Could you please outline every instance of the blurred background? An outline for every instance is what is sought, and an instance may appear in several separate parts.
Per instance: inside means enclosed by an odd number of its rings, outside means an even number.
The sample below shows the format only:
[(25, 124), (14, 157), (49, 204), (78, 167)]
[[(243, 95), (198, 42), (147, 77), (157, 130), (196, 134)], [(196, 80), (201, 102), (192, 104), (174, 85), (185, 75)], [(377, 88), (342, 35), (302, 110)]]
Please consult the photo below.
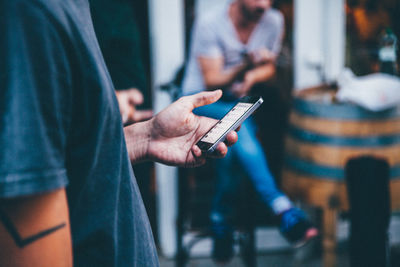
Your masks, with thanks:
[[(388, 266), (400, 266), (397, 246), (400, 242), (400, 218), (396, 212), (400, 205), (400, 165), (400, 117), (396, 103), (376, 111), (362, 105), (339, 101), (335, 94), (347, 80), (378, 73), (387, 73), (393, 78), (399, 75), (398, 68), (399, 57), (397, 40), (400, 36), (400, 0), (274, 0), (271, 5), (283, 14), (285, 32), (280, 53), (276, 61), (276, 75), (269, 83), (270, 91), (264, 95), (265, 105), (254, 115), (259, 127), (257, 135), (267, 155), (268, 163), (277, 183), (300, 208), (304, 209), (319, 229), (319, 237), (300, 249), (295, 249), (280, 235), (276, 221), (255, 195), (252, 185), (244, 180), (238, 208), (239, 218), (235, 227), (235, 257), (226, 266)], [(117, 91), (136, 88), (143, 94), (144, 102), (136, 109), (141, 110), (151, 109), (156, 113), (175, 100), (180, 93), (190, 48), (192, 27), (195, 19), (229, 3), (229, 0), (113, 0), (92, 0), (91, 6), (96, 33)], [(192, 171), (151, 163), (135, 165), (134, 168), (160, 253), (161, 266), (215, 266), (211, 259), (212, 243), (209, 232), (209, 215), (215, 187), (214, 161)], [(385, 259), (379, 259), (387, 265), (364, 265), (356, 260), (380, 249), (384, 251)], [(368, 239), (371, 233), (381, 233), (380, 236)], [(352, 72), (349, 77), (343, 72), (346, 67)], [(376, 85), (376, 81), (367, 81), (367, 85)], [(376, 222), (365, 218), (377, 217)]]

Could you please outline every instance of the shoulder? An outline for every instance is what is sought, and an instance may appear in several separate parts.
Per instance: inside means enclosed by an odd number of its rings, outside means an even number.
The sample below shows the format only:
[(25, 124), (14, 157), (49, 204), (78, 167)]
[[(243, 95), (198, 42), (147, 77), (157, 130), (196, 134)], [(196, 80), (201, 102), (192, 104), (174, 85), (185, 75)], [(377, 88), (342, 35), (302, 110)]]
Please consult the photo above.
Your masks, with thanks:
[[(1, 32), (8, 33), (7, 38), (15, 39), (19, 37), (36, 35), (38, 40), (40, 37), (47, 38), (57, 38), (64, 41), (70, 38), (69, 36), (76, 33), (71, 30), (80, 26), (79, 22), (85, 19), (86, 6), (82, 6), (79, 14), (75, 7), (76, 5), (75, 1), (65, 0), (0, 0), (0, 24)], [(82, 15), (80, 21), (77, 18), (81, 13)]]
[(219, 7), (204, 14), (199, 15), (197, 22), (198, 27), (205, 28), (214, 28), (218, 25), (220, 25), (222, 20), (225, 18), (226, 9), (225, 5), (224, 7)]
[(283, 14), (278, 10), (276, 9), (272, 8), (268, 10), (263, 17), (263, 22), (271, 25), (272, 24), (279, 27), (282, 27), (284, 20)]

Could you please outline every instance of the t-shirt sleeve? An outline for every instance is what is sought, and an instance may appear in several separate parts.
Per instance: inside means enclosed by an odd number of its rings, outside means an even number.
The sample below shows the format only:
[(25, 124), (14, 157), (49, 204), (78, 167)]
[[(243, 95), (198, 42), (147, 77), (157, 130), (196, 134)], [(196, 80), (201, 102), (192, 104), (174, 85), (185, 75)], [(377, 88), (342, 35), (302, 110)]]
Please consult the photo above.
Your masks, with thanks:
[(65, 39), (58, 31), (55, 19), (48, 13), (44, 7), (34, 3), (40, 1), (1, 1), (0, 6), (0, 31), (3, 35), (0, 39), (0, 184), (0, 197), (15, 197), (39, 193), (65, 187), (68, 183), (65, 158), (69, 119), (71, 94), (69, 90), (71, 84), (68, 63), (65, 50), (62, 44)]
[(284, 35), (284, 27), (285, 27), (284, 23), (284, 19), (283, 15), (279, 12), (277, 12), (276, 15), (276, 29), (274, 41), (273, 40), (271, 51), (275, 53), (277, 55), (280, 53), (282, 45), (282, 43)]
[(210, 58), (222, 56), (222, 51), (218, 41), (218, 36), (211, 24), (208, 20), (204, 19), (199, 19), (194, 26), (192, 39), (193, 45), (193, 52), (196, 57), (202, 56), (203, 57), (212, 57)]

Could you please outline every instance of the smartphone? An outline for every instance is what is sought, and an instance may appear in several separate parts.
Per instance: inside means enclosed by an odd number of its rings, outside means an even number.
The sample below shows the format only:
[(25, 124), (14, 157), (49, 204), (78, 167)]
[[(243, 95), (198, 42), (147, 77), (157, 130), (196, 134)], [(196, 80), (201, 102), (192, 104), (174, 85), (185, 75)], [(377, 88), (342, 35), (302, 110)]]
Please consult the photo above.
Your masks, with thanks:
[(216, 148), (219, 143), (224, 141), (226, 136), (229, 132), (238, 128), (242, 122), (250, 116), (263, 102), (262, 97), (247, 96), (242, 98), (241, 98), (235, 106), (219, 121), (197, 142), (197, 146), (204, 152), (208, 154), (212, 153)]

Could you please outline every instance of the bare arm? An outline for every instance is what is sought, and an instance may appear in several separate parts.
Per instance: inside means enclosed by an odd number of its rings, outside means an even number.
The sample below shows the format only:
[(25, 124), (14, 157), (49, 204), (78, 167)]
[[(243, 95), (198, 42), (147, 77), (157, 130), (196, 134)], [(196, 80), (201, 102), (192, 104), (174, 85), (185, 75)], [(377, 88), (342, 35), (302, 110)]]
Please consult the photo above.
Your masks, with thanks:
[(8, 199), (0, 199), (0, 266), (11, 266), (15, 267), (24, 266), (40, 267), (61, 266), (69, 267), (73, 265), (72, 256), (72, 250), (68, 208), (65, 189), (60, 189), (55, 191), (38, 195)]
[(246, 70), (249, 66), (249, 64), (244, 63), (236, 66), (230, 69), (226, 70), (223, 69), (223, 61), (224, 61), (223, 57), (214, 58), (198, 57), (198, 61), (202, 72), (205, 84), (207, 89), (211, 90), (219, 88), (223, 88), (228, 86), (234, 82), (238, 77), (244, 74)]
[(274, 77), (276, 70), (275, 65), (272, 63), (267, 63), (259, 66), (251, 70), (247, 71), (245, 75), (245, 79), (249, 79), (251, 81), (252, 85), (259, 83), (268, 81)]

